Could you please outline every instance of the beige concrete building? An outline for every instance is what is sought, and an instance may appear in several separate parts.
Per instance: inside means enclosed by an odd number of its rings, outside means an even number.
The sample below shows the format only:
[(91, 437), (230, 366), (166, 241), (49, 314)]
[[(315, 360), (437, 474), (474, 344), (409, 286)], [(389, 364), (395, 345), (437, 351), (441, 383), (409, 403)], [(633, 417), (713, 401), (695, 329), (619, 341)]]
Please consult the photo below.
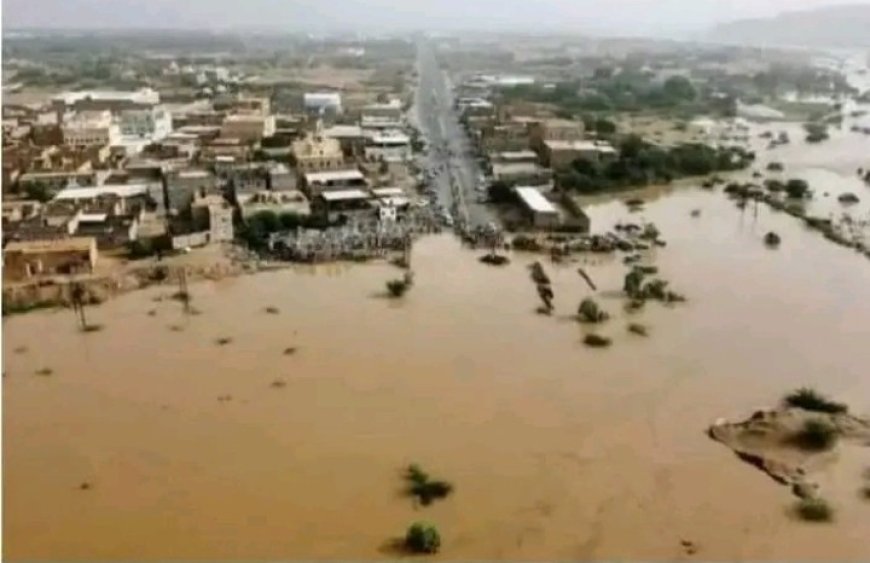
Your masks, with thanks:
[(96, 241), (93, 237), (73, 237), (30, 241), (10, 242), (4, 250), (4, 260), (3, 277), (5, 281), (26, 281), (41, 276), (80, 274), (93, 272), (98, 256)]
[(63, 141), (67, 145), (74, 147), (101, 146), (114, 144), (120, 137), (120, 132), (113, 120), (111, 112), (107, 110), (100, 111), (84, 111), (69, 115), (64, 121), (62, 128)]
[(319, 123), (316, 132), (309, 134), (304, 138), (293, 142), (291, 151), (295, 159), (298, 172), (302, 175), (313, 172), (336, 170), (344, 168), (344, 157), (340, 141), (335, 138), (324, 136)]
[(272, 137), (275, 133), (275, 120), (274, 116), (266, 115), (262, 115), (258, 113), (240, 113), (226, 116), (221, 127), (220, 136), (226, 138), (235, 138), (247, 143), (260, 141), (265, 137)]
[(542, 157), (545, 165), (557, 170), (567, 168), (576, 160), (580, 158), (595, 162), (607, 162), (617, 157), (617, 151), (608, 143), (600, 141), (572, 141), (548, 140), (543, 142)]
[(585, 128), (582, 121), (578, 121), (562, 119), (548, 119), (529, 122), (528, 127), (530, 141), (532, 148), (542, 149), (544, 141), (578, 141), (584, 139)]

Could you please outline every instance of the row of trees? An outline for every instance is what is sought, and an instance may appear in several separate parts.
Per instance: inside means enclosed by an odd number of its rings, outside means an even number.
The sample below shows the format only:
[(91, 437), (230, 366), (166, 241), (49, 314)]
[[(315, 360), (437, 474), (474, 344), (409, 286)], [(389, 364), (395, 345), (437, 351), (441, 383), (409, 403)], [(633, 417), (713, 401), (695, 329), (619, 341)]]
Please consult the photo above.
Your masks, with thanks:
[(754, 160), (755, 154), (738, 147), (718, 148), (703, 144), (685, 144), (667, 148), (650, 144), (633, 134), (624, 139), (620, 145), (620, 153), (617, 159), (606, 163), (583, 159), (576, 159), (570, 169), (557, 174), (557, 181), (561, 187), (584, 193), (593, 193), (632, 186), (641, 186), (654, 183), (667, 183), (681, 177), (710, 174), (716, 172), (744, 169)]
[(238, 230), (238, 236), (251, 248), (255, 250), (261, 250), (265, 249), (269, 236), (274, 233), (284, 231), (292, 230), (298, 227), (315, 227), (310, 217), (304, 216), (291, 212), (278, 213), (268, 210), (257, 213), (248, 218)]
[(563, 82), (551, 87), (535, 85), (524, 85), (504, 90), (502, 94), (506, 100), (523, 100), (541, 103), (548, 103), (558, 106), (563, 113), (575, 114), (585, 112), (614, 111), (635, 111), (647, 109), (671, 109), (695, 105), (701, 95), (688, 78), (681, 76), (673, 76), (661, 83), (654, 81), (652, 76), (645, 73), (630, 73), (610, 74), (601, 72), (589, 81), (582, 83), (578, 81)]

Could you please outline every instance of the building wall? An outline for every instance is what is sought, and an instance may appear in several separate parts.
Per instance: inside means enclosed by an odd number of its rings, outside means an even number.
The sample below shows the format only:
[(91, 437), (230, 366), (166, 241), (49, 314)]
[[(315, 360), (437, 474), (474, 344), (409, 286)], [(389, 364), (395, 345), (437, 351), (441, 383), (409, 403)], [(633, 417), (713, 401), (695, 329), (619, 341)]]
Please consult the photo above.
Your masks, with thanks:
[(9, 281), (26, 281), (40, 276), (55, 275), (65, 275), (75, 273), (92, 273), (98, 256), (95, 241), (88, 251), (75, 250), (59, 251), (52, 251), (36, 254), (8, 251), (4, 253), (3, 279)]

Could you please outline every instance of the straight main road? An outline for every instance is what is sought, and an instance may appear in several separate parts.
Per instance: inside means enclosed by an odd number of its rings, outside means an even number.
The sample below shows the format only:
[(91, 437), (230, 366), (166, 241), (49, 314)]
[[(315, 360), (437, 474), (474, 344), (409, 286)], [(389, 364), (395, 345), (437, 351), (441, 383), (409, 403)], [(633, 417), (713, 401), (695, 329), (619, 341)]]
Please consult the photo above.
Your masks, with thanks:
[(440, 68), (434, 47), (425, 37), (418, 42), (418, 56), (417, 60), (418, 84), (415, 103), (418, 125), (429, 146), (424, 164), (431, 174), (438, 193), (438, 202), (451, 213), (458, 226), (470, 228), (482, 227), (494, 222), (495, 218), (491, 210), (477, 200), (484, 194), (476, 189), (481, 185), (481, 170), (472, 150), (472, 146), (454, 105), (454, 98), (445, 73)]

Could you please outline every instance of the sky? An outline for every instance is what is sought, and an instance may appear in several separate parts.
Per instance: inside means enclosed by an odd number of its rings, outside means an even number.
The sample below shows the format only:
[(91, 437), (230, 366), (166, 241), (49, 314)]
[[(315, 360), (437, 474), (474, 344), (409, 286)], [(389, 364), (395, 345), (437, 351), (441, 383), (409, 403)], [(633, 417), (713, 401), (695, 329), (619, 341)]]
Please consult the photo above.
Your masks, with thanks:
[[(536, 31), (564, 30), (581, 32), (656, 35), (703, 30), (717, 23), (750, 17), (772, 16), (780, 12), (814, 8), (841, 3), (834, 0), (2, 0), (4, 29), (27, 27), (56, 28), (150, 28), (247, 29), (255, 28), (293, 31), (330, 31), (339, 29), (372, 30), (420, 29), (435, 30), (500, 29)], [(870, 0), (850, 0), (851, 4), (870, 4)]]

